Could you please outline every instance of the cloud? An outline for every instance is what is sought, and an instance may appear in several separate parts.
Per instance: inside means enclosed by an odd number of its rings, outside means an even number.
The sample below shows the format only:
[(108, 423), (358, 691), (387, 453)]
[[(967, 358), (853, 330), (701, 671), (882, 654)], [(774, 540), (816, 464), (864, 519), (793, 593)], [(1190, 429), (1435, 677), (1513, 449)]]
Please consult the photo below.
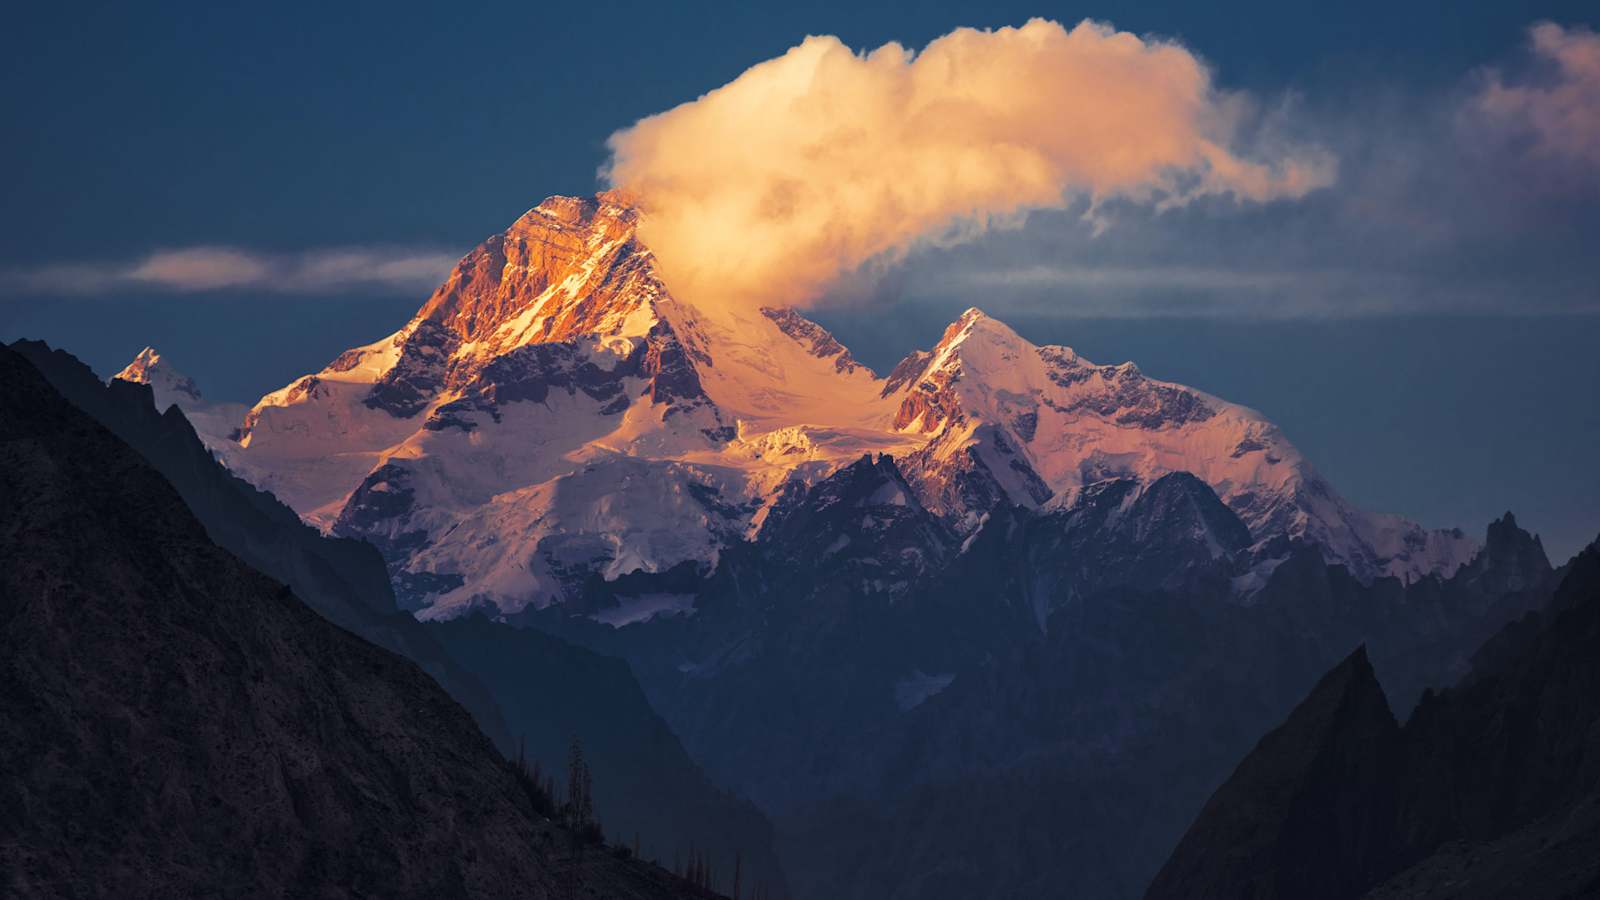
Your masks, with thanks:
[(1441, 278), (1426, 272), (1377, 269), (1357, 263), (1340, 267), (1291, 270), (1207, 265), (1152, 256), (1140, 265), (1103, 264), (1091, 261), (981, 267), (971, 265), (919, 272), (910, 279), (917, 296), (957, 310), (977, 301), (994, 314), (1064, 318), (1166, 318), (1335, 319), (1442, 313), (1454, 316), (1518, 315), (1535, 316), (1600, 313), (1600, 299), (1585, 276), (1542, 283), (1539, 291), (1528, 291), (1528, 280), (1475, 273), (1476, 277)]
[(1527, 148), (1530, 155), (1600, 167), (1600, 35), (1583, 27), (1570, 29), (1545, 21), (1529, 29), (1529, 43), (1536, 66), (1512, 80), (1500, 69), (1487, 70), (1484, 84), (1470, 108), (1485, 123), (1502, 129), (1514, 140)]
[(1209, 291), (1245, 291), (1286, 290), (1306, 282), (1308, 273), (1262, 270), (1250, 270), (1184, 265), (1160, 266), (1124, 266), (1069, 263), (1042, 264), (1000, 269), (974, 269), (956, 280), (951, 286), (970, 289), (1009, 288), (1078, 289), (1112, 288), (1149, 289), (1201, 289)]
[(265, 260), (245, 252), (228, 248), (198, 247), (157, 253), (141, 261), (126, 272), (126, 277), (131, 281), (186, 291), (203, 291), (242, 287), (269, 281), (273, 266)]
[(878, 309), (912, 298), (954, 310), (977, 304), (1000, 316), (1322, 318), (1383, 316), (1600, 315), (1600, 260), (1592, 237), (1600, 231), (1600, 142), (1583, 139), (1600, 87), (1589, 87), (1596, 36), (1580, 28), (1542, 25), (1505, 34), (1508, 52), (1528, 35), (1527, 48), (1488, 60), (1495, 66), (1463, 68), (1456, 78), (1422, 85), (1381, 75), (1299, 98), (1280, 128), (1296, 128), (1304, 142), (1332, 149), (1339, 161), (1338, 185), (1290, 203), (1240, 205), (1227, 196), (1198, 196), (1176, 209), (1114, 198), (1094, 205), (1094, 222), (1082, 218), (1082, 206), (1033, 213), (1022, 230), (990, 233), (956, 247), (914, 248), (900, 268), (896, 290)]
[(897, 258), (917, 243), (966, 241), (997, 224), (1015, 224), (1029, 211), (1087, 202), (1090, 213), (1113, 198), (1168, 208), (1211, 194), (1252, 202), (1298, 197), (1333, 182), (1334, 160), (1324, 151), (1248, 135), (1249, 99), (1217, 91), (1206, 66), (1179, 43), (1141, 38), (1088, 20), (1071, 29), (1037, 18), (1020, 28), (954, 30), (916, 53), (894, 42), (858, 55), (834, 37), (810, 37), (782, 56), (753, 66), (726, 86), (611, 135), (605, 179), (637, 200), (646, 213), (640, 230), (673, 290), (700, 304), (809, 303), (840, 276), (873, 262)]
[(129, 262), (75, 262), (0, 271), (0, 293), (23, 295), (84, 295), (126, 291), (167, 291), (186, 294), (233, 291), (251, 291), (275, 293), (334, 293), (388, 291), (427, 291), (437, 286), (457, 261), (458, 254), (384, 247), (349, 247), (287, 253), (268, 253), (221, 246), (200, 246), (159, 251)]

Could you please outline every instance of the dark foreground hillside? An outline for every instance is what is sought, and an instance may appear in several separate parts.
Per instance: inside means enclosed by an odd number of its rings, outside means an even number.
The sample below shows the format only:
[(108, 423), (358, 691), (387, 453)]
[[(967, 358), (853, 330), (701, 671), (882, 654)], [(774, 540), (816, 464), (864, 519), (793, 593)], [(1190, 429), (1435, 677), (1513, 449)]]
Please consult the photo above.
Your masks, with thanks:
[(382, 557), (364, 541), (322, 535), (271, 495), (238, 478), (212, 456), (177, 406), (158, 411), (150, 386), (113, 379), (109, 384), (69, 353), (26, 339), (10, 345), (69, 401), (130, 446), (171, 484), (213, 541), (255, 569), (290, 586), (296, 597), (337, 625), (417, 663), (473, 715), (479, 727), (509, 756), (520, 752), (547, 772), (565, 767), (573, 736), (580, 737), (594, 779), (594, 810), (609, 836), (638, 844), (645, 857), (668, 861), (698, 849), (729, 873), (737, 860), (745, 883), (781, 895), (788, 893), (770, 822), (753, 805), (717, 789), (650, 705), (626, 664), (543, 635), (474, 617), (470, 622), (425, 625), (397, 606)]
[(627, 664), (534, 630), (515, 628), (475, 615), (427, 626), (462, 667), (492, 686), (508, 726), (522, 738), (522, 753), (546, 766), (566, 759), (572, 735), (581, 735), (587, 763), (594, 772), (593, 801), (608, 835), (624, 842), (636, 842), (642, 857), (667, 863), (695, 852), (716, 868), (722, 888), (729, 889), (736, 864), (741, 871), (743, 888), (783, 897), (789, 893), (774, 848), (773, 827), (754, 806), (717, 789), (697, 766), (664, 720), (654, 712)]
[(239, 479), (213, 458), (179, 408), (157, 409), (150, 386), (114, 379), (107, 383), (71, 354), (34, 341), (19, 340), (11, 345), (61, 396), (124, 442), (171, 485), (213, 542), (256, 570), (288, 585), (299, 599), (337, 625), (417, 663), (473, 715), (482, 730), (508, 752), (514, 744), (488, 688), (457, 665), (420, 622), (397, 607), (382, 558), (365, 542), (323, 536), (272, 496)]
[(1549, 607), (1505, 628), (1477, 654), (1473, 671), (1455, 688), (1426, 695), (1403, 727), (1397, 724), (1363, 651), (1331, 671), (1282, 725), (1265, 736), (1203, 809), (1147, 893), (1147, 898), (1380, 898), (1384, 900), (1485, 900), (1506, 897), (1546, 900), (1600, 897), (1600, 543), (1575, 558)]
[(21, 357), (0, 347), (0, 679), (0, 895), (26, 897), (294, 896), (667, 898), (696, 895), (665, 872), (592, 846), (576, 864), (567, 834), (536, 813), (525, 789), (469, 715), (415, 665), (329, 624), (284, 588), (213, 545), (171, 486), (124, 444), (62, 399)]

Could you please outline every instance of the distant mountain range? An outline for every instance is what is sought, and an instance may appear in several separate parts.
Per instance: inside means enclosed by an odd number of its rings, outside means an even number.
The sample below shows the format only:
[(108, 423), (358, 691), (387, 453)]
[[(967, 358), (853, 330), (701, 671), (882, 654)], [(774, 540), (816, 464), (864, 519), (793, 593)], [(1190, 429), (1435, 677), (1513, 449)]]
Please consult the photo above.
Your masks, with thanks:
[[(399, 608), (428, 623), (392, 626), (440, 648), (437, 676), (467, 702), (478, 684), (496, 701), (479, 721), (560, 748), (556, 723), (606, 736), (607, 783), (631, 787), (606, 802), (659, 836), (685, 826), (680, 810), (695, 810), (695, 846), (734, 846), (805, 900), (1135, 896), (1146, 887), (1210, 795), (1257, 738), (1359, 645), (1396, 711), (1470, 672), (1472, 652), (1509, 622), (1549, 603), (1561, 575), (1509, 513), (1477, 539), (1354, 508), (1259, 414), (1196, 390), (1031, 343), (975, 308), (964, 313), (931, 351), (914, 353), (879, 378), (818, 325), (789, 308), (701, 308), (671, 294), (636, 232), (639, 212), (605, 195), (548, 200), (466, 256), (405, 327), (265, 396), (232, 422), (152, 350), (123, 373), (196, 414), (204, 446), (236, 476), (270, 491), (323, 533), (376, 547), (359, 565), (367, 581), (381, 559)], [(653, 794), (658, 779), (627, 771), (637, 762), (682, 790)]]
[[(590, 199), (552, 197), (468, 254), (405, 327), (261, 398), (239, 421), (200, 429), (230, 467), (325, 529), (370, 540), (386, 555), (404, 606), (441, 619), (485, 605), (500, 615), (566, 601), (591, 573), (610, 580), (634, 571), (661, 572), (686, 562), (708, 571), (726, 548), (759, 535), (774, 503), (788, 490), (813, 484), (866, 453), (893, 455), (919, 502), (956, 533), (968, 537), (998, 507), (1068, 508), (1095, 484), (1116, 479), (1148, 485), (1169, 472), (1189, 472), (1208, 485), (1250, 530), (1254, 547), (1246, 593), (1286, 554), (1285, 542), (1309, 542), (1361, 579), (1448, 574), (1472, 557), (1477, 544), (1458, 532), (1428, 531), (1402, 519), (1357, 511), (1259, 414), (1196, 390), (1148, 378), (1132, 365), (1097, 366), (1064, 347), (1037, 347), (974, 308), (963, 315), (931, 352), (912, 353), (882, 379), (860, 364), (822, 328), (791, 309), (699, 308), (672, 294), (658, 276), (653, 255), (637, 236), (638, 212), (609, 194)], [(123, 374), (158, 385), (164, 397), (215, 421), (193, 384), (148, 350)], [(608, 613), (612, 620), (672, 611), (648, 606)]]

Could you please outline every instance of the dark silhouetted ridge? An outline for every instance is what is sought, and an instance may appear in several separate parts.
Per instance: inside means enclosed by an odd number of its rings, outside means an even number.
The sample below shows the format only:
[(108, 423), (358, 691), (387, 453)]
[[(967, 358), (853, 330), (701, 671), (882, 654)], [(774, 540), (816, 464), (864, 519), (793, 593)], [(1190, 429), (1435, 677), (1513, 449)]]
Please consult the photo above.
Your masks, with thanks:
[(398, 608), (381, 555), (363, 540), (324, 536), (270, 494), (233, 475), (211, 455), (177, 406), (158, 413), (149, 385), (115, 380), (105, 384), (75, 356), (26, 339), (12, 344), (66, 399), (123, 440), (171, 483), (213, 541), (261, 572), (287, 584), (299, 598), (333, 622), (374, 643), (412, 659), (473, 714), (480, 727), (509, 756), (520, 750), (549, 772), (563, 768), (573, 736), (582, 737), (595, 778), (596, 810), (603, 825), (616, 837), (640, 838), (643, 848), (662, 860), (693, 846), (729, 862), (741, 850), (746, 881), (782, 893), (786, 884), (773, 847), (772, 826), (756, 808), (717, 789), (649, 706), (626, 664), (555, 639), (477, 618), (470, 624), (427, 626)]
[(301, 599), (335, 623), (374, 643), (415, 660), (473, 714), (485, 731), (506, 751), (512, 743), (487, 688), (453, 662), (423, 625), (397, 607), (384, 562), (376, 550), (362, 541), (329, 537), (302, 523), (294, 512), (271, 495), (236, 477), (213, 458), (179, 408), (157, 411), (150, 385), (117, 380), (105, 383), (74, 356), (39, 342), (22, 340), (12, 345), (63, 397), (129, 445), (172, 484), (212, 540), (254, 568), (289, 585)]
[(1350, 896), (1391, 869), (1395, 762), (1399, 731), (1363, 646), (1327, 674), (1280, 727), (1267, 734), (1211, 799), (1151, 887), (1147, 898), (1295, 897), (1309, 900)]
[[(1508, 626), (1477, 654), (1472, 674), (1454, 689), (1426, 693), (1403, 729), (1371, 710), (1383, 697), (1365, 662), (1349, 660), (1329, 674), (1283, 725), (1264, 739), (1209, 801), (1151, 887), (1147, 898), (1185, 897), (1338, 898), (1572, 898), (1600, 896), (1600, 545), (1592, 545), (1572, 562), (1548, 606)], [(1486, 553), (1496, 555), (1495, 580), (1506, 586), (1521, 568), (1538, 572), (1544, 550), (1507, 516), (1492, 527)], [(1327, 758), (1360, 764), (1327, 766)]]
[(568, 835), (535, 813), (528, 793), (468, 714), (414, 664), (330, 624), (279, 584), (213, 544), (171, 485), (128, 446), (66, 401), (19, 355), (0, 347), (0, 679), (0, 895), (22, 897), (547, 897), (576, 879), (588, 895), (629, 898), (699, 896), (663, 871), (591, 849), (576, 875)]

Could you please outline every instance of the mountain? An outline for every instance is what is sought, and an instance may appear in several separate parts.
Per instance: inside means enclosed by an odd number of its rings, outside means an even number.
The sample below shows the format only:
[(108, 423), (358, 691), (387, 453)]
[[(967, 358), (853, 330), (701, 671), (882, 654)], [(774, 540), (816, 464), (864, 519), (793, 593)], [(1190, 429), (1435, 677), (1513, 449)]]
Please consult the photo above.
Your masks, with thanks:
[(284, 587), (214, 545), (171, 486), (132, 449), (67, 402), (19, 355), (0, 347), (0, 638), (5, 684), (0, 705), (0, 874), (8, 897), (232, 896), (544, 897), (569, 884), (609, 897), (650, 898), (705, 896), (661, 869), (582, 845), (536, 810), (533, 795), (464, 711), (415, 665), (326, 622)]
[(114, 375), (112, 379), (133, 383), (150, 385), (157, 411), (163, 411), (174, 405), (180, 406), (189, 422), (208, 445), (223, 447), (231, 445), (233, 434), (247, 409), (243, 404), (210, 402), (203, 397), (195, 381), (175, 368), (166, 358), (152, 347), (146, 346), (125, 368)]
[(259, 571), (288, 584), (297, 597), (337, 625), (418, 663), (471, 712), (489, 736), (508, 750), (512, 741), (487, 687), (454, 662), (425, 627), (397, 608), (382, 557), (363, 542), (326, 536), (301, 522), (294, 512), (224, 469), (213, 457), (178, 406), (170, 405), (158, 413), (151, 384), (116, 378), (104, 383), (77, 358), (36, 341), (13, 342), (10, 349), (25, 358), (63, 397), (129, 445), (174, 487), (213, 541)]
[[(638, 213), (613, 195), (550, 199), (469, 254), (406, 326), (261, 399), (220, 454), (232, 470), (281, 494), (308, 522), (379, 548), (402, 606), (438, 627), (491, 620), (545, 633), (628, 663), (648, 701), (714, 782), (748, 798), (774, 821), (790, 886), (802, 898), (1122, 897), (1142, 889), (1232, 764), (1335, 663), (1363, 644), (1396, 709), (1460, 676), (1472, 648), (1551, 593), (1551, 569), (1537, 540), (1507, 519), (1490, 527), (1488, 543), (1353, 509), (1260, 414), (1125, 366), (1096, 366), (1064, 347), (1036, 347), (977, 309), (963, 314), (931, 351), (912, 354), (883, 379), (861, 366), (823, 329), (791, 309), (700, 308), (670, 294), (636, 233)], [(524, 652), (512, 637), (464, 645), (479, 675)]]
[(1187, 387), (1147, 378), (1131, 362), (1112, 367), (1093, 364), (1066, 347), (1035, 347), (999, 321), (971, 308), (949, 327), (932, 353), (915, 353), (896, 366), (883, 391), (898, 401), (894, 429), (928, 435), (928, 443), (911, 455), (907, 468), (929, 505), (967, 533), (999, 502), (1017, 506), (1070, 505), (1081, 490), (1109, 479), (1131, 479), (1147, 484), (1170, 472), (1188, 472), (1207, 483), (1262, 543), (1292, 539), (1318, 545), (1330, 561), (1342, 563), (1364, 580), (1380, 575), (1411, 577), (1426, 573), (1448, 574), (1472, 556), (1477, 546), (1458, 532), (1428, 532), (1400, 518), (1362, 513), (1345, 502), (1273, 425), (1256, 412)]
[[(670, 293), (636, 232), (639, 213), (613, 194), (590, 199), (552, 198), (471, 252), (402, 329), (262, 398), (219, 452), (233, 471), (280, 494), (310, 523), (379, 548), (402, 607), (439, 622), (483, 613), (628, 660), (650, 702), (714, 781), (749, 797), (777, 822), (792, 885), (802, 897), (1047, 895), (1078, 872), (1082, 896), (1118, 896), (1141, 888), (1230, 765), (1326, 668), (1365, 641), (1379, 672), (1402, 698), (1454, 680), (1472, 647), (1550, 590), (1542, 549), (1524, 552), (1356, 510), (1259, 414), (1193, 389), (1085, 360), (1066, 347), (1037, 347), (974, 308), (961, 316), (931, 351), (914, 353), (881, 379), (795, 310), (698, 307)], [(1026, 854), (982, 836), (1022, 810), (1036, 823)], [(1058, 821), (1048, 811), (1063, 802), (1085, 804), (1093, 816)]]
[(1459, 532), (1428, 531), (1397, 517), (1365, 514), (1344, 501), (1273, 425), (1256, 413), (1193, 389), (1148, 378), (1131, 365), (1097, 366), (1064, 347), (1037, 347), (974, 308), (961, 316), (932, 351), (912, 354), (883, 379), (861, 365), (824, 329), (790, 309), (699, 307), (670, 293), (636, 232), (640, 214), (615, 194), (586, 199), (551, 197), (467, 255), (405, 327), (261, 398), (240, 421), (235, 441), (213, 444), (234, 471), (281, 498), (313, 524), (374, 543), (389, 562), (402, 605), (427, 618), (448, 618), (482, 607), (502, 615), (567, 602), (588, 578), (713, 569), (724, 551), (759, 534), (774, 503), (794, 486), (802, 489), (868, 453), (893, 456), (920, 502), (956, 534), (969, 537), (998, 507), (1069, 508), (1083, 490), (1111, 478), (1149, 484), (1167, 473), (1190, 472), (1208, 485), (1249, 528), (1262, 575), (1296, 543), (1310, 544), (1363, 579), (1449, 574), (1473, 556), (1477, 544)]
[(165, 409), (181, 398), (192, 403), (203, 399), (198, 388), (192, 379), (173, 368), (153, 347), (146, 346), (131, 363), (113, 377), (127, 382), (149, 384), (152, 388), (158, 408)]
[(412, 659), (473, 714), (480, 728), (508, 754), (521, 752), (550, 772), (564, 766), (572, 738), (581, 736), (595, 781), (595, 806), (602, 823), (617, 837), (638, 838), (659, 856), (692, 846), (720, 857), (742, 852), (746, 878), (781, 893), (786, 883), (774, 849), (771, 826), (756, 809), (716, 788), (648, 704), (627, 666), (555, 639), (480, 620), (431, 628), (397, 608), (382, 557), (364, 542), (324, 535), (301, 522), (294, 512), (227, 471), (203, 445), (180, 408), (157, 412), (149, 385), (118, 378), (105, 383), (72, 355), (37, 342), (19, 341), (11, 346), (38, 369), (67, 399), (127, 443), (172, 484), (214, 542), (262, 572), (283, 582), (327, 619), (376, 644)]
[[(842, 898), (1118, 897), (1142, 890), (1201, 805), (1262, 730), (1281, 718), (1327, 667), (1366, 643), (1378, 672), (1401, 699), (1454, 680), (1474, 648), (1509, 620), (1548, 599), (1554, 576), (1536, 541), (1508, 518), (1491, 526), (1486, 550), (1451, 577), (1363, 582), (1307, 545), (1292, 552), (1244, 602), (1235, 586), (1254, 576), (1250, 531), (1204, 482), (1189, 474), (1101, 482), (1061, 508), (999, 507), (968, 537), (923, 504), (893, 457), (865, 456), (811, 486), (785, 490), (755, 540), (727, 548), (706, 579), (676, 573), (587, 582), (567, 605), (525, 610), (514, 620), (630, 660), (654, 705), (718, 781), (745, 793), (774, 818), (796, 896)], [(602, 620), (667, 596), (687, 596), (682, 612), (609, 626)]]
[(761, 884), (770, 895), (788, 896), (786, 878), (778, 858), (773, 826), (754, 805), (720, 790), (689, 755), (674, 732), (652, 708), (626, 662), (589, 651), (534, 630), (512, 628), (478, 614), (428, 626), (430, 630), (461, 664), (491, 686), (522, 754), (552, 772), (564, 765), (574, 736), (581, 737), (586, 761), (593, 773), (593, 803), (607, 834), (626, 844), (637, 840), (643, 858), (662, 860), (686, 858), (692, 849), (707, 855), (726, 876), (738, 858), (745, 888)]
[(1484, 646), (1471, 673), (1453, 688), (1425, 695), (1403, 727), (1395, 725), (1365, 659), (1352, 659), (1331, 672), (1279, 728), (1266, 735), (1206, 805), (1148, 891), (1146, 897), (1492, 898), (1578, 898), (1600, 894), (1600, 544), (1596, 543), (1574, 560), (1548, 606), (1511, 625)]
[[(1199, 814), (1206, 830), (1190, 832), (1152, 885), (1150, 896), (1179, 896), (1189, 898), (1274, 897), (1319, 899), (1356, 896), (1396, 867), (1394, 829), (1400, 731), (1363, 647), (1323, 677), (1282, 726), (1269, 733)], [(1336, 867), (1321, 862), (1329, 858), (1340, 860)]]

